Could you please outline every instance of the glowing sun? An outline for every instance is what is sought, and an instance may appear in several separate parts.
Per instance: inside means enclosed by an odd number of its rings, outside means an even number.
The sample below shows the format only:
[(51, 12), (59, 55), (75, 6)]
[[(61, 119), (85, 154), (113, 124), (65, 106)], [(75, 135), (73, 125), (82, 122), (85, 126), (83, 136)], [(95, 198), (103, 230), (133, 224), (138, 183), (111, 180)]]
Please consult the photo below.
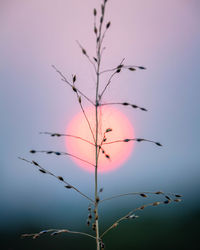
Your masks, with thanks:
[[(105, 172), (109, 171), (114, 170), (124, 163), (130, 155), (133, 147), (133, 142), (119, 142), (108, 144), (111, 142), (128, 138), (134, 138), (133, 128), (127, 117), (122, 113), (118, 110), (110, 107), (102, 106), (98, 111), (99, 115), (98, 144), (100, 145), (104, 137), (104, 132), (108, 129), (113, 129), (105, 134), (105, 140), (99, 153), (98, 170), (100, 172)], [(95, 151), (94, 140), (91, 131), (85, 118), (83, 113), (81, 112), (73, 117), (67, 128), (67, 134), (74, 135), (78, 138), (67, 137), (66, 142), (66, 146), (69, 153), (79, 157), (79, 158), (83, 159), (91, 164), (86, 163), (79, 160), (75, 158), (72, 158), (80, 167), (87, 171), (94, 172), (95, 167), (91, 165), (95, 163)], [(94, 136), (96, 131), (95, 126), (95, 108), (86, 108), (85, 112), (90, 123)], [(80, 139), (80, 138), (89, 141), (87, 142)]]

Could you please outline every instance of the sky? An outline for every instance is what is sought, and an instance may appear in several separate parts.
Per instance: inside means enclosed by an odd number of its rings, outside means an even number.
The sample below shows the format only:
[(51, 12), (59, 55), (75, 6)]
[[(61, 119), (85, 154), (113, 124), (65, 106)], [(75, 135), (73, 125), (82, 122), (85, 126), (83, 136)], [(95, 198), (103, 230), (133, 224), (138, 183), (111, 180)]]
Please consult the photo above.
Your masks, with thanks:
[[(30, 166), (19, 160), (19, 156), (40, 162), (43, 166), (66, 179), (89, 195), (93, 195), (94, 179), (93, 175), (78, 167), (70, 158), (41, 155), (29, 155), (29, 149), (40, 149), (66, 151), (64, 138), (52, 138), (38, 133), (44, 131), (65, 133), (67, 126), (74, 115), (80, 111), (76, 97), (69, 87), (64, 84), (50, 65), (56, 65), (69, 79), (73, 73), (77, 75), (77, 86), (93, 100), (95, 92), (95, 75), (91, 66), (82, 54), (77, 44), (77, 40), (81, 43), (90, 55), (94, 57), (95, 47), (95, 37), (93, 33), (93, 8), (98, 6), (100, 1), (82, 0), (42, 0), (0, 0), (0, 28), (1, 32), (0, 49), (0, 102), (1, 124), (1, 155), (0, 162), (1, 168), (0, 183), (2, 228), (18, 228), (25, 223), (22, 217), (36, 219), (42, 214), (44, 221), (62, 222), (61, 218), (67, 209), (66, 218), (70, 224), (73, 220), (69, 214), (78, 212), (79, 203), (82, 209), (79, 216), (84, 217), (88, 204), (74, 192), (66, 193), (61, 184), (49, 176), (44, 176)], [(125, 58), (124, 65), (143, 65), (148, 69), (134, 72), (124, 71), (113, 81), (104, 97), (103, 101), (120, 102), (126, 101), (147, 108), (149, 112), (143, 112), (125, 107), (118, 107), (129, 119), (133, 125), (135, 136), (162, 142), (162, 148), (146, 143), (135, 144), (131, 157), (126, 163), (115, 171), (99, 175), (99, 186), (104, 188), (103, 197), (119, 193), (134, 191), (162, 191), (182, 193), (185, 198), (183, 205), (175, 204), (174, 208), (183, 211), (199, 204), (198, 191), (200, 170), (199, 166), (200, 116), (199, 112), (200, 98), (199, 78), (200, 53), (199, 46), (200, 42), (199, 19), (200, 2), (196, 0), (123, 0), (109, 0), (107, 7), (106, 20), (112, 23), (105, 39), (105, 50), (101, 69), (113, 68)], [(106, 208), (109, 212), (113, 206), (111, 202)], [(80, 226), (79, 220), (75, 220), (74, 225)], [(84, 101), (85, 108), (90, 104)]]

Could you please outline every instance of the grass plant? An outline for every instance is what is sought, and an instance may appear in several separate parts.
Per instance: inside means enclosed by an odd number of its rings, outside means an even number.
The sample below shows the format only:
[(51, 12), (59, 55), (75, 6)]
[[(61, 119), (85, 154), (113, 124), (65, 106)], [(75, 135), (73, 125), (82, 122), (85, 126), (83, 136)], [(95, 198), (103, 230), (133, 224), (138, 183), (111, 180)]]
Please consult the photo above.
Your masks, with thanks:
[[(104, 236), (109, 233), (110, 230), (119, 226), (122, 221), (130, 220), (134, 220), (138, 217), (137, 212), (141, 211), (150, 206), (157, 206), (163, 204), (168, 204), (172, 202), (181, 202), (180, 194), (165, 193), (161, 191), (151, 192), (133, 192), (114, 195), (100, 200), (99, 194), (104, 191), (101, 187), (99, 190), (98, 181), (98, 172), (99, 162), (98, 162), (100, 153), (103, 153), (106, 158), (110, 158), (109, 152), (105, 152), (103, 145), (117, 143), (130, 143), (131, 141), (142, 142), (149, 142), (154, 144), (159, 147), (163, 146), (159, 142), (142, 138), (125, 138), (109, 142), (107, 142), (107, 136), (112, 132), (112, 128), (107, 128), (102, 135), (99, 131), (99, 113), (102, 106), (111, 105), (121, 105), (147, 112), (147, 109), (131, 103), (125, 102), (103, 102), (103, 97), (116, 76), (117, 78), (122, 71), (127, 70), (134, 72), (137, 70), (145, 70), (145, 66), (131, 65), (124, 64), (125, 58), (119, 64), (109, 69), (101, 69), (103, 53), (105, 49), (104, 44), (104, 39), (111, 26), (111, 21), (105, 22), (105, 17), (107, 2), (107, 0), (103, 0), (98, 12), (96, 8), (93, 10), (94, 22), (94, 28), (93, 26), (96, 44), (96, 52), (95, 56), (90, 56), (85, 48), (77, 40), (77, 43), (82, 53), (93, 67), (96, 77), (96, 88), (94, 100), (85, 93), (76, 87), (77, 76), (73, 74), (70, 80), (54, 65), (51, 65), (63, 82), (69, 86), (75, 94), (78, 102), (88, 126), (88, 128), (92, 136), (92, 142), (76, 135), (48, 132), (41, 132), (41, 134), (45, 134), (54, 137), (70, 137), (76, 140), (80, 140), (90, 144), (95, 148), (95, 162), (89, 162), (84, 159), (81, 159), (78, 155), (74, 155), (67, 152), (63, 152), (31, 149), (30, 154), (43, 153), (50, 155), (51, 154), (59, 156), (63, 155), (75, 158), (94, 168), (94, 195), (87, 195), (66, 180), (62, 176), (58, 176), (46, 169), (37, 162), (33, 160), (28, 160), (21, 157), (18, 158), (35, 167), (43, 174), (49, 175), (55, 178), (59, 181), (63, 183), (64, 188), (68, 189), (72, 189), (89, 201), (87, 224), (95, 232), (90, 234), (89, 233), (72, 231), (69, 229), (49, 229), (43, 230), (37, 233), (27, 234), (23, 234), (22, 237), (31, 237), (35, 239), (43, 235), (48, 233), (53, 236), (58, 234), (65, 233), (84, 235), (96, 241), (96, 250), (102, 250), (105, 248), (104, 241)], [(130, 210), (127, 214), (118, 219), (103, 232), (100, 231), (99, 222), (103, 219), (99, 217), (99, 204), (103, 203), (108, 200), (116, 199), (123, 196), (139, 196), (146, 199), (150, 196), (160, 196), (164, 199), (157, 201), (151, 202)], [(95, 110), (95, 130), (89, 120), (81, 99), (85, 99)], [(107, 81), (104, 85), (101, 81), (101, 76), (106, 74), (108, 76)]]

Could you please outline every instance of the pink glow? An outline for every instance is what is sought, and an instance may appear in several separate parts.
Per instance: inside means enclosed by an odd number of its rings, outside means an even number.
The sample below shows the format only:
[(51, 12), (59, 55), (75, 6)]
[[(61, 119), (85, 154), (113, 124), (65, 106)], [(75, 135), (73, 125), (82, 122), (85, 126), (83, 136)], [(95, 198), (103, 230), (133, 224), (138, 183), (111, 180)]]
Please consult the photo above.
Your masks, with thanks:
[[(117, 109), (109, 107), (104, 107), (100, 109), (99, 128), (99, 137), (98, 144), (101, 144), (102, 138), (103, 140), (103, 135), (107, 128), (111, 128), (113, 131), (106, 133), (106, 139), (107, 139), (105, 143), (128, 138), (133, 138), (133, 128), (127, 117)], [(101, 146), (110, 157), (110, 160), (105, 157), (105, 155), (100, 152), (99, 157), (99, 172), (107, 172), (116, 169), (124, 163), (129, 157), (133, 148), (133, 142), (121, 142)], [(77, 156), (95, 165), (95, 148), (94, 146), (80, 140), (73, 138), (67, 137), (66, 140), (67, 151), (72, 154)], [(68, 126), (67, 130), (67, 134), (75, 135), (94, 143), (94, 141), (90, 131), (87, 123), (82, 112), (81, 112), (73, 118)], [(95, 131), (95, 109), (93, 108), (86, 109), (87, 116), (92, 126), (92, 130)], [(94, 167), (75, 159), (74, 161), (80, 166), (87, 171), (94, 172)]]

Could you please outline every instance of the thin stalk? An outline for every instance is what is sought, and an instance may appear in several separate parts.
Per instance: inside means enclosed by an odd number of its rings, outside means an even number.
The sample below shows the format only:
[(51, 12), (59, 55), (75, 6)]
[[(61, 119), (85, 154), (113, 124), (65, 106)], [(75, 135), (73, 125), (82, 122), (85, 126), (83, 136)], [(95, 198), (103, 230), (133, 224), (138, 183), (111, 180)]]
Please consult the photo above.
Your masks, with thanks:
[(117, 220), (101, 234), (100, 238), (102, 239), (105, 235), (106, 234), (112, 229), (117, 227), (121, 221), (126, 220), (132, 218), (129, 216), (133, 215), (134, 212), (139, 211), (143, 211), (144, 208), (153, 206), (157, 206), (161, 204), (169, 204), (171, 202), (179, 202), (182, 200), (178, 199), (174, 199), (176, 200), (167, 200), (167, 203), (165, 200), (164, 202), (158, 201), (146, 204), (136, 208), (127, 213), (126, 215), (122, 217)]
[[(107, 88), (111, 83), (112, 79), (117, 73), (117, 71), (116, 71), (112, 74), (111, 75), (108, 81), (101, 94), (100, 93), (100, 98), (98, 99), (101, 99)], [(121, 66), (122, 64), (125, 59), (123, 59), (120, 63)], [(101, 74), (100, 72), (99, 75)]]
[[(61, 80), (68, 84), (69, 86), (73, 87), (73, 84), (69, 82), (62, 72), (60, 70), (59, 71), (55, 65), (52, 65), (52, 66), (57, 73), (61, 76)], [(78, 89), (77, 88), (78, 93), (82, 96), (89, 102), (93, 105), (95, 105), (91, 99), (89, 98), (82, 92)]]
[[(99, 250), (100, 250), (100, 246), (99, 229), (99, 225), (98, 206), (99, 201), (98, 194), (98, 147), (99, 149), (98, 142), (98, 125), (99, 127), (98, 120), (98, 116), (99, 98), (99, 89), (100, 73), (101, 53), (101, 39), (102, 25), (104, 17), (104, 13), (102, 13), (102, 15), (101, 20), (99, 26), (99, 31), (98, 38), (99, 36), (99, 41), (97, 41), (97, 69), (96, 74), (97, 78), (96, 89), (95, 111), (96, 129), (95, 153), (95, 216), (96, 234), (96, 249)], [(104, 3), (104, 7), (105, 9), (105, 5)]]
[[(83, 114), (88, 125), (93, 138), (95, 144), (95, 139), (93, 131), (89, 120), (84, 109), (81, 101), (81, 97), (79, 95), (77, 91), (76, 90), (77, 97), (79, 101), (79, 104), (81, 108)], [(73, 85), (75, 88), (74, 82)]]
[(24, 158), (18, 157), (18, 159), (22, 160), (37, 167), (38, 167), (39, 170), (43, 170), (43, 173), (45, 173), (50, 175), (61, 181), (67, 185), (71, 188), (73, 189), (81, 195), (93, 203), (95, 202), (89, 197), (83, 193), (78, 189), (74, 186), (70, 184), (62, 178), (61, 180), (60, 176), (57, 176), (48, 170), (42, 167), (41, 165), (34, 161), (30, 161)]
[(77, 234), (86, 236), (91, 238), (96, 239), (96, 237), (94, 237), (94, 236), (87, 233), (75, 231), (73, 231), (66, 229), (46, 229), (48, 230), (44, 230), (38, 233), (26, 234), (22, 234), (21, 237), (33, 237), (31, 238), (35, 239), (42, 235), (46, 233), (52, 232), (51, 234), (52, 236), (55, 235), (62, 233), (66, 233)]
[(58, 156), (62, 155), (66, 155), (79, 160), (88, 164), (92, 166), (96, 166), (94, 164), (87, 161), (75, 155), (65, 152), (50, 151), (44, 150), (31, 150), (30, 153), (43, 153), (50, 154), (54, 154)]
[[(84, 54), (92, 65), (93, 65), (95, 72), (97, 71), (96, 68), (96, 67), (94, 63), (91, 59), (87, 53)], [(82, 46), (79, 42), (80, 41), (76, 41), (79, 46), (83, 51), (84, 49)]]
[(50, 132), (41, 132), (38, 134), (46, 134), (51, 136), (54, 137), (54, 136), (61, 137), (61, 136), (70, 137), (81, 140), (88, 143), (89, 144), (93, 145), (94, 147), (95, 145), (95, 144), (81, 137), (75, 135), (67, 134), (54, 133)]
[(101, 203), (105, 201), (111, 200), (117, 198), (127, 196), (132, 196), (136, 195), (141, 196), (147, 198), (147, 194), (154, 195), (161, 195), (165, 197), (167, 196), (165, 195), (168, 195), (177, 197), (181, 197), (182, 196), (172, 193), (165, 193), (161, 191), (154, 192), (150, 192), (148, 191), (146, 192), (132, 192), (120, 194), (109, 197), (106, 198), (101, 200), (100, 203)]
[(100, 60), (100, 47), (98, 50), (98, 59), (97, 76), (96, 94), (96, 104), (95, 109), (96, 127), (96, 132), (95, 149), (95, 215), (96, 233), (96, 240), (97, 250), (100, 250), (99, 237), (99, 229), (98, 212), (98, 98), (99, 82), (99, 78)]

